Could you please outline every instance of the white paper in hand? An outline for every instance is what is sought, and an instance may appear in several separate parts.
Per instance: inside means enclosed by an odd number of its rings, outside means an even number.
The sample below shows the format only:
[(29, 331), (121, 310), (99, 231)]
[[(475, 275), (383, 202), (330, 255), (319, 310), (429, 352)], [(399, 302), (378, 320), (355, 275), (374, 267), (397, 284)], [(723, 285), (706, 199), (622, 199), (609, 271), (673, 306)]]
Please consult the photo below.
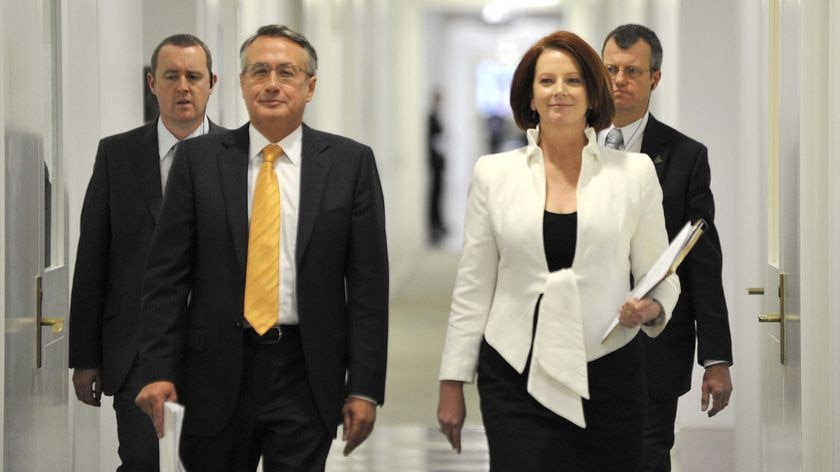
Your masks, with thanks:
[(164, 403), (164, 433), (163, 437), (159, 439), (159, 450), (160, 472), (187, 472), (180, 460), (179, 453), (181, 429), (184, 415), (184, 407), (180, 404), (168, 401)]
[[(669, 275), (674, 272), (707, 226), (705, 221), (701, 219), (692, 224), (689, 220), (673, 239), (667, 248), (642, 279), (637, 282), (627, 298), (643, 299), (658, 284)], [(617, 315), (604, 332), (602, 336), (602, 344), (606, 339), (619, 325), (619, 319)]]

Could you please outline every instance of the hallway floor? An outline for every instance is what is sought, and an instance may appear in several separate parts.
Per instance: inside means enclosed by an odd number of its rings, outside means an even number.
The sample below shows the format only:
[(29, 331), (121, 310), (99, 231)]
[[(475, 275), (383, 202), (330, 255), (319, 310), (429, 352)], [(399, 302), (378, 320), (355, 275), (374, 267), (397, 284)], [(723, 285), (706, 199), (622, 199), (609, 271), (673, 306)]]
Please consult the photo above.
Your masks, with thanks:
[(339, 439), (334, 443), (327, 465), (327, 472), (385, 472), (424, 472), (467, 471), (476, 472), (488, 470), (487, 446), (484, 435), (474, 386), (466, 386), (467, 404), (467, 422), (460, 456), (453, 451), (437, 429), (436, 411), (438, 388), (437, 376), (445, 333), (450, 299), (458, 261), (458, 253), (443, 249), (430, 249), (422, 252), (396, 256), (393, 266), (389, 337), (389, 355), (385, 405), (378, 412), (376, 428), (369, 440), (348, 458), (342, 457), (343, 444)]

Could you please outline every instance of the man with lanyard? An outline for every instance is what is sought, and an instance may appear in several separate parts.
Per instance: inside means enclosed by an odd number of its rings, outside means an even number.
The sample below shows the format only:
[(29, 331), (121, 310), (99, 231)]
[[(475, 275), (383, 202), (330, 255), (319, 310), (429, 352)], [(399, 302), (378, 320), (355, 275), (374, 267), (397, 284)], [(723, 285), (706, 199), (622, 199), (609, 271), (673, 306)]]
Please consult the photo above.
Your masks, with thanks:
[(700, 408), (712, 417), (727, 406), (732, 390), (729, 368), (732, 363), (731, 338), (721, 276), (722, 258), (720, 243), (714, 223), (714, 201), (710, 186), (710, 170), (707, 150), (705, 146), (657, 120), (649, 111), (650, 95), (661, 79), (662, 47), (656, 34), (645, 26), (629, 24), (620, 26), (608, 34), (602, 49), (602, 58), (613, 81), (615, 110), (614, 126), (601, 130), (597, 139), (607, 147), (648, 154), (653, 161), (663, 192), (663, 206), (669, 238), (673, 238), (687, 221), (705, 220), (708, 228), (678, 270), (682, 292), (666, 329), (655, 339), (644, 337), (648, 395), (645, 430), (645, 471), (671, 471), (670, 452), (674, 442), (674, 427), (679, 397), (689, 391), (696, 339), (698, 363), (705, 368)]

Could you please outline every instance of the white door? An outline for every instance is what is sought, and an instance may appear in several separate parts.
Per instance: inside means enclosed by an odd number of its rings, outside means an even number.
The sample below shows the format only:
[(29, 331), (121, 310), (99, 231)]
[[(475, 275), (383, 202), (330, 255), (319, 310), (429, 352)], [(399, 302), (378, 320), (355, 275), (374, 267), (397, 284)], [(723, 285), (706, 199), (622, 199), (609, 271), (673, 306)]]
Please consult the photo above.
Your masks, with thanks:
[(58, 148), (59, 136), (59, 55), (57, 45), (59, 0), (2, 0), (2, 56), (3, 90), (4, 166), (2, 174), (5, 181), (4, 207), (5, 215), (5, 327), (3, 469), (9, 471), (54, 471), (69, 470), (67, 343), (63, 323), (68, 304), (66, 203)]
[(766, 130), (767, 168), (767, 266), (764, 293), (764, 312), (759, 317), (761, 369), (761, 471), (801, 471), (802, 457), (801, 429), (800, 314), (799, 207), (800, 111), (800, 15), (798, 2), (794, 0), (771, 0), (764, 3), (767, 21), (765, 30), (767, 49), (767, 126)]

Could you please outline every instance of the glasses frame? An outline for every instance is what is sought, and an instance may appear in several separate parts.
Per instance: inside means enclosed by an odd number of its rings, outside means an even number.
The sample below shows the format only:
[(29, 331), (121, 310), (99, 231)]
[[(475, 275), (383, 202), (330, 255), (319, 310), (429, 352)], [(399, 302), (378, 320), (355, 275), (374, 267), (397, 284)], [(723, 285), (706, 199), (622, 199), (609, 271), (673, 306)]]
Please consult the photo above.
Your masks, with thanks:
[[(290, 63), (283, 63), (273, 66), (269, 64), (257, 62), (244, 66), (242, 72), (249, 80), (260, 83), (267, 82), (273, 71), (276, 75), (279, 82), (285, 84), (290, 84), (296, 81), (301, 72), (308, 78), (313, 77), (306, 69)], [(291, 71), (291, 75), (287, 74)], [(261, 68), (258, 70), (254, 69)]]
[(649, 72), (653, 72), (653, 69), (646, 69), (632, 65), (628, 66), (618, 66), (613, 64), (609, 64), (604, 66), (605, 67), (610, 77), (615, 78), (619, 73), (623, 73), (627, 78), (634, 79), (638, 79), (644, 74)]

